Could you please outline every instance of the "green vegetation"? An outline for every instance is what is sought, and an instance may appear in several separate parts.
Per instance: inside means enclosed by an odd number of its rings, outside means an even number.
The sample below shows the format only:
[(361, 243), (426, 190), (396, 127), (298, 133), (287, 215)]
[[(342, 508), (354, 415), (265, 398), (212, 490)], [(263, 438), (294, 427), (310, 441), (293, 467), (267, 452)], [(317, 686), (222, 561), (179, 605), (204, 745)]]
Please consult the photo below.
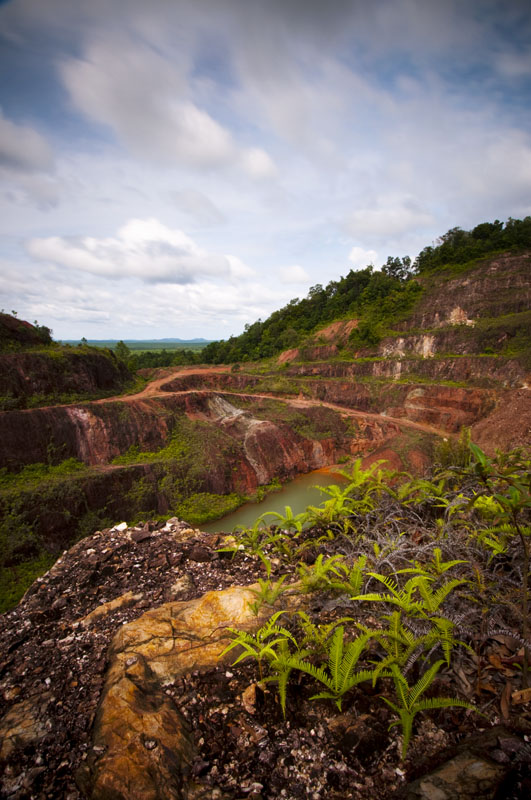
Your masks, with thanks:
[(47, 347), (52, 345), (52, 332), (48, 327), (41, 325), (35, 320), (33, 325), (22, 320), (17, 320), (17, 312), (13, 311), (9, 315), (2, 309), (0, 313), (0, 353), (11, 352), (18, 352), (39, 347)]
[(238, 508), (247, 498), (235, 493), (224, 495), (203, 492), (192, 494), (176, 506), (174, 513), (181, 518), (192, 524), (197, 525), (225, 516)]
[(208, 343), (145, 341), (131, 341), (125, 342), (121, 340), (116, 343), (108, 341), (95, 342), (91, 343), (97, 347), (112, 347), (115, 354), (127, 367), (132, 372), (146, 368), (158, 368), (203, 363), (201, 352)]
[(393, 269), (376, 271), (370, 266), (363, 270), (357, 271), (351, 270), (346, 277), (331, 282), (324, 288), (320, 285), (312, 286), (306, 299), (295, 299), (264, 321), (260, 320), (251, 325), (246, 325), (244, 333), (227, 341), (209, 343), (201, 353), (202, 360), (206, 363), (230, 363), (268, 358), (282, 351), (305, 343), (311, 333), (330, 322), (343, 317), (361, 316), (372, 321), (362, 330), (371, 341), (377, 334), (372, 332), (378, 324), (382, 327), (387, 319), (394, 319), (411, 309), (423, 291), (419, 283), (411, 279), (408, 266), (399, 272), (400, 278)]
[(173, 431), (167, 445), (155, 451), (141, 451), (139, 445), (131, 445), (127, 451), (121, 455), (113, 459), (112, 463), (118, 465), (127, 465), (143, 463), (150, 463), (167, 460), (179, 460), (186, 456), (190, 453), (191, 445), (189, 438), (179, 429)]
[(89, 469), (85, 464), (74, 458), (69, 458), (57, 464), (34, 463), (24, 467), (18, 472), (11, 472), (4, 468), (0, 468), (0, 490), (6, 488), (28, 488), (32, 485), (38, 484), (42, 482), (62, 481), (65, 477), (75, 475), (85, 472)]
[[(332, 700), (340, 711), (345, 702), (352, 703), (358, 686), (377, 686), (377, 695), (397, 717), (389, 727), (400, 726), (402, 734), (401, 758), (406, 758), (417, 715), (453, 707), (474, 710), (473, 691), (467, 697), (447, 696), (448, 689), (456, 693), (455, 675), (464, 651), (478, 652), (482, 642), (501, 631), (523, 646), (522, 685), (527, 686), (529, 637), (528, 618), (531, 527), (531, 456), (519, 450), (489, 458), (469, 440), (466, 430), (454, 447), (441, 446), (437, 465), (429, 478), (416, 479), (378, 468), (362, 470), (359, 461), (353, 466), (351, 485), (339, 493), (331, 486), (328, 495), (339, 500), (333, 525), (320, 524), (327, 537), (315, 538), (316, 530), (303, 527), (311, 512), (295, 517), (289, 508), (268, 527), (262, 516), (252, 528), (236, 532), (235, 556), (258, 557), (266, 567), (268, 581), (261, 580), (253, 610), (258, 614), (266, 603), (276, 612), (254, 633), (231, 628), (233, 638), (224, 653), (237, 649), (236, 664), (249, 659), (257, 661), (260, 680), (277, 683), (282, 714), (289, 713), (290, 685), (300, 693), (302, 676), (319, 690), (310, 695), (310, 700)], [(311, 592), (310, 612), (290, 603), (289, 595)], [(351, 616), (338, 618), (324, 612), (323, 608), (348, 607)], [(272, 578), (274, 560), (281, 560), (281, 580)], [(521, 634), (511, 634), (515, 613), (520, 620)], [(369, 615), (362, 613), (366, 604), (372, 605)], [(442, 680), (445, 685), (444, 694), (437, 693)], [(520, 583), (515, 592), (514, 579), (520, 576)], [(519, 662), (515, 650), (513, 668)]]
[(226, 341), (212, 342), (205, 347), (200, 358), (206, 363), (237, 363), (269, 358), (287, 349), (315, 344), (310, 338), (312, 334), (332, 321), (356, 317), (360, 319), (359, 327), (351, 332), (349, 351), (375, 347), (392, 326), (407, 316), (417, 303), (423, 291), (422, 285), (414, 278), (439, 270), (450, 274), (478, 265), (480, 259), (493, 254), (509, 250), (516, 251), (531, 246), (531, 216), (521, 220), (510, 219), (504, 224), (498, 221), (480, 224), (468, 232), (455, 227), (442, 236), (436, 245), (427, 247), (420, 253), (412, 268), (410, 258), (389, 258), (379, 271), (370, 266), (358, 271), (351, 270), (345, 277), (328, 283), (326, 287), (318, 284), (311, 288), (306, 298), (293, 300), (265, 320), (246, 325), (243, 333)]
[(21, 564), (13, 565), (0, 571), (0, 614), (4, 613), (16, 605), (20, 600), (24, 593), (34, 581), (51, 567), (56, 560), (56, 556), (48, 553), (43, 553), (37, 557), (29, 560)]
[(439, 238), (437, 246), (429, 246), (423, 249), (417, 257), (414, 265), (417, 273), (421, 274), (433, 271), (451, 264), (461, 264), (499, 252), (510, 250), (519, 250), (531, 246), (531, 216), (520, 220), (509, 218), (505, 224), (497, 220), (492, 223), (485, 222), (478, 225), (470, 231), (465, 231), (458, 227), (453, 228)]

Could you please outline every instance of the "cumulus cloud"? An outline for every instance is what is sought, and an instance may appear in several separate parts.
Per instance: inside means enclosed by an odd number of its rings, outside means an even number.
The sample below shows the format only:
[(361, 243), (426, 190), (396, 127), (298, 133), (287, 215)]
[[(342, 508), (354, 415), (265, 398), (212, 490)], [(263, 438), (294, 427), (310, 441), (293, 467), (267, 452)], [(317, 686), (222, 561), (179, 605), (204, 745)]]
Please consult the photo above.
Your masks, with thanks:
[(251, 148), (243, 152), (241, 156), (241, 161), (244, 171), (252, 178), (258, 179), (274, 177), (277, 172), (276, 166), (270, 156), (263, 150), (259, 148)]
[(374, 250), (366, 250), (360, 247), (356, 246), (351, 249), (348, 258), (350, 262), (351, 262), (355, 269), (362, 269), (369, 265), (376, 265), (378, 261), (378, 253)]
[(372, 238), (392, 237), (430, 226), (434, 221), (433, 216), (416, 201), (408, 197), (382, 197), (372, 206), (355, 210), (347, 217), (345, 225), (349, 233), (356, 238)]
[(31, 127), (17, 124), (6, 118), (0, 109), (0, 165), (12, 170), (25, 172), (48, 171), (53, 167), (53, 153), (45, 138)]
[(25, 246), (31, 256), (42, 261), (108, 278), (136, 278), (149, 283), (189, 284), (207, 276), (229, 279), (251, 274), (250, 269), (235, 257), (215, 254), (202, 248), (181, 230), (171, 229), (156, 219), (132, 219), (119, 229), (115, 237), (102, 238), (86, 237), (80, 238), (52, 237), (31, 239)]
[(67, 59), (60, 64), (60, 74), (75, 106), (89, 118), (112, 129), (120, 142), (124, 143), (133, 154), (152, 161), (203, 169), (239, 164), (245, 173), (253, 179), (269, 178), (277, 174), (274, 162), (262, 148), (239, 148), (230, 130), (218, 121), (192, 98), (193, 92), (186, 75), (186, 66), (170, 60), (146, 45), (123, 38), (120, 42), (99, 40), (88, 47), (84, 59)]
[(145, 45), (128, 42), (99, 41), (89, 47), (83, 60), (73, 59), (63, 61), (60, 66), (60, 73), (74, 103), (79, 110), (97, 122), (111, 127), (120, 141), (124, 142), (134, 154), (154, 160), (188, 164), (197, 167), (208, 167), (226, 163), (234, 157), (234, 144), (230, 133), (202, 109), (198, 108), (186, 95), (186, 82), (178, 67)]
[(306, 270), (300, 265), (296, 264), (278, 269), (279, 280), (284, 284), (308, 284), (312, 281)]

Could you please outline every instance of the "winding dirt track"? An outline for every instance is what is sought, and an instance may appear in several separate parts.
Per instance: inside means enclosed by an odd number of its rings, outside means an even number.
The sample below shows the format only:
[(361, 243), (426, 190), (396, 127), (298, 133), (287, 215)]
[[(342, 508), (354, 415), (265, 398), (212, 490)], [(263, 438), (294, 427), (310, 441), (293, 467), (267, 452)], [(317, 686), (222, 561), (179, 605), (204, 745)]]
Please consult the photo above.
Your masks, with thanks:
[(239, 392), (231, 392), (220, 389), (195, 389), (180, 391), (163, 391), (162, 387), (173, 379), (193, 375), (200, 375), (226, 373), (230, 371), (229, 365), (221, 367), (200, 369), (196, 368), (187, 368), (165, 373), (163, 377), (159, 377), (152, 381), (141, 391), (133, 395), (124, 395), (93, 401), (97, 403), (122, 402), (137, 402), (148, 398), (163, 397), (171, 395), (179, 396), (198, 393), (237, 395), (241, 397), (250, 398), (274, 399), (285, 403), (296, 408), (325, 407), (339, 412), (344, 416), (390, 422), (402, 427), (412, 429), (446, 438), (455, 436), (447, 431), (425, 424), (401, 418), (392, 417), (379, 413), (360, 411), (336, 404), (299, 397), (297, 398), (285, 397), (274, 394), (263, 394)]

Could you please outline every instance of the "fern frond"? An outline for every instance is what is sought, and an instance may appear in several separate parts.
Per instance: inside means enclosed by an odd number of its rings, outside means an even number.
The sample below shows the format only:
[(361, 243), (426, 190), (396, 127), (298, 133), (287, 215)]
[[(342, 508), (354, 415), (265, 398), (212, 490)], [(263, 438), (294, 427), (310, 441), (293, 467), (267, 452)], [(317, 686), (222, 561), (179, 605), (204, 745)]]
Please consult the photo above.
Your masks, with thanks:
[(306, 660), (303, 658), (296, 655), (290, 658), (289, 663), (292, 669), (296, 669), (305, 673), (312, 677), (316, 680), (332, 689), (330, 678), (324, 668), (317, 666), (311, 662)]
[(444, 660), (438, 660), (426, 671), (412, 688), (410, 688), (407, 694), (407, 705), (410, 709), (417, 703), (418, 699), (429, 687), (435, 678), (437, 673), (444, 662)]
[(339, 626), (334, 632), (330, 645), (328, 667), (331, 674), (334, 687), (338, 687), (340, 682), (340, 673), (343, 656), (344, 626)]
[(466, 583), (466, 581), (461, 579), (453, 579), (442, 586), (431, 595), (430, 600), (431, 605), (429, 609), (431, 611), (436, 611), (449, 594), (458, 586)]
[(415, 708), (416, 711), (422, 711), (431, 710), (448, 707), (461, 707), (476, 711), (480, 713), (476, 707), (472, 704), (459, 698), (436, 697), (434, 698), (426, 698), (416, 703)]

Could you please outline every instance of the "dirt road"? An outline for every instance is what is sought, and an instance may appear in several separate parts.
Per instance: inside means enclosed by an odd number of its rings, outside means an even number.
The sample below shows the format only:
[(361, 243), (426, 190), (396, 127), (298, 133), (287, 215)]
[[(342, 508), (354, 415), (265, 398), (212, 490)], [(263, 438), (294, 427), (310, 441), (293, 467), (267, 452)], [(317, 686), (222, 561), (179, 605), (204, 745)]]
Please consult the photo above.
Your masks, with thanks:
[[(379, 413), (360, 411), (336, 404), (313, 399), (284, 397), (278, 395), (266, 393), (257, 394), (253, 393), (233, 392), (239, 396), (249, 398), (275, 399), (295, 408), (324, 407), (340, 412), (344, 416), (356, 418), (392, 422), (401, 427), (412, 429), (446, 438), (453, 436), (446, 431), (429, 425), (401, 418), (392, 417)], [(195, 389), (171, 392), (161, 390), (162, 386), (174, 379), (184, 377), (188, 375), (201, 375), (225, 373), (230, 372), (230, 365), (220, 367), (210, 367), (202, 369), (197, 367), (183, 368), (176, 370), (164, 370), (164, 375), (152, 381), (141, 391), (133, 395), (122, 395), (95, 401), (97, 403), (122, 402), (135, 402), (149, 398), (186, 395), (199, 392), (215, 394), (233, 394), (221, 389)]]

